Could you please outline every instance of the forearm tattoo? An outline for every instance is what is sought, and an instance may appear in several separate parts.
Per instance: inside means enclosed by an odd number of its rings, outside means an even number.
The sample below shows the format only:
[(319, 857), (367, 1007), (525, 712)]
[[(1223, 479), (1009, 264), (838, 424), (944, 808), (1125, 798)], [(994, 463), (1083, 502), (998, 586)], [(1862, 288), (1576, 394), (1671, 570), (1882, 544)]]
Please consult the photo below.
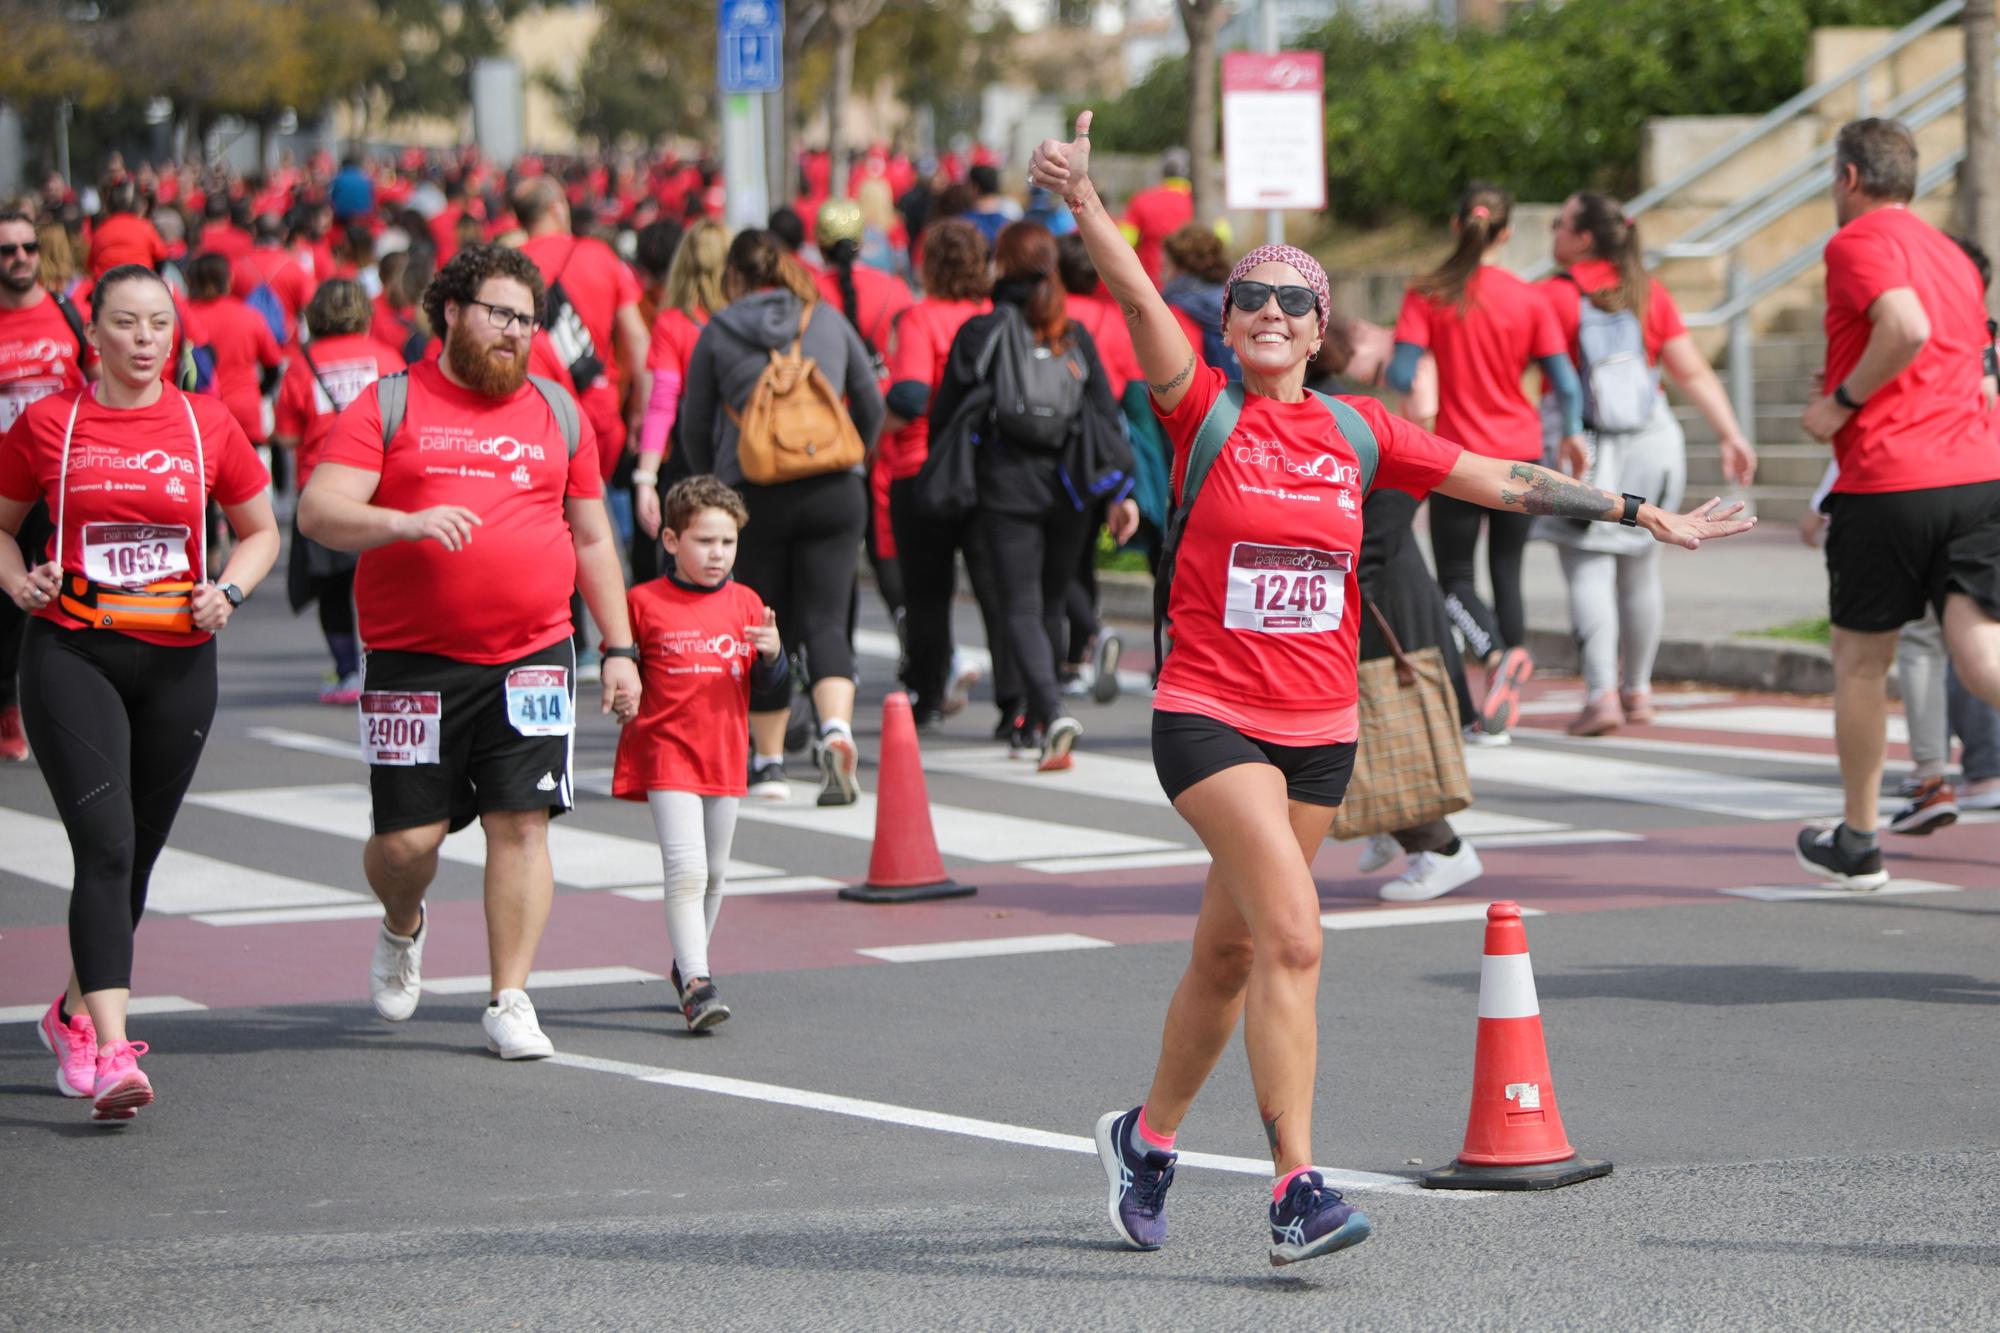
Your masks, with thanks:
[(1501, 502), (1532, 515), (1591, 520), (1613, 519), (1624, 510), (1622, 498), (1586, 485), (1537, 465), (1517, 461), (1509, 467), (1507, 478), (1525, 483), (1525, 489), (1518, 490), (1502, 487)]
[(1186, 362), (1178, 373), (1169, 380), (1163, 383), (1148, 382), (1150, 390), (1157, 395), (1163, 395), (1172, 391), (1186, 382), (1190, 377), (1195, 365), (1195, 357), (1191, 352)]

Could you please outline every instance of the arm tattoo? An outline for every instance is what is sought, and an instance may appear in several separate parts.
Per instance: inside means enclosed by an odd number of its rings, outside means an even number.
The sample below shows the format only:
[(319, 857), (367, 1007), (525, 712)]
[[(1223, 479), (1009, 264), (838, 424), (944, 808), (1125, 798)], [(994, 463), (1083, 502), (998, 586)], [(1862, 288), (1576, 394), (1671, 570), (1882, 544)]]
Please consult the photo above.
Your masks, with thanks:
[(1504, 504), (1532, 515), (1591, 520), (1611, 520), (1623, 511), (1623, 500), (1534, 464), (1516, 462), (1509, 467), (1508, 478), (1526, 483), (1526, 490), (1501, 489), (1500, 496)]
[(1189, 379), (1195, 364), (1195, 357), (1191, 352), (1186, 362), (1178, 373), (1165, 383), (1154, 383), (1149, 381), (1148, 387), (1156, 395), (1163, 395), (1176, 389)]

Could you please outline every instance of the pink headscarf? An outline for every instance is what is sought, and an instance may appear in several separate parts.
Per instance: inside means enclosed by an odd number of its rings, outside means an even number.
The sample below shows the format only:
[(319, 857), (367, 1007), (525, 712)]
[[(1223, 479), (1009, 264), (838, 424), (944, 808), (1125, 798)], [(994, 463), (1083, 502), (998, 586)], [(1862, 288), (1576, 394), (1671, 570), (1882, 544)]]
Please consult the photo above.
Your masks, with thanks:
[(1225, 290), (1222, 318), (1225, 326), (1228, 318), (1229, 294), (1234, 285), (1260, 264), (1273, 261), (1290, 265), (1300, 273), (1316, 296), (1322, 332), (1326, 329), (1330, 316), (1330, 288), (1324, 270), (1314, 258), (1302, 250), (1286, 244), (1272, 244), (1253, 249), (1240, 260), (1230, 274)]

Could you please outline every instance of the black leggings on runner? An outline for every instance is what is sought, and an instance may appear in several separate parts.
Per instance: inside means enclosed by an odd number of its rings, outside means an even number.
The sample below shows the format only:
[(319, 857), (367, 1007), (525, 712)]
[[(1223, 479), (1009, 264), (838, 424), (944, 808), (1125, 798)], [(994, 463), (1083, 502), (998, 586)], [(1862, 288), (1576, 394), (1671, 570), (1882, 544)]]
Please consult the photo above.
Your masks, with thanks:
[[(1453, 623), (1466, 640), (1469, 658), (1482, 662), (1509, 647), (1525, 643), (1525, 616), (1522, 591), (1523, 560), (1533, 516), (1493, 510), (1434, 492), (1430, 497), (1430, 536), (1437, 576)], [(1476, 592), (1474, 559), (1482, 521), (1487, 524), (1488, 570), (1494, 593), (1494, 605), (1490, 610)]]
[[(24, 632), (29, 616), (8, 597), (0, 594), (0, 708), (15, 706), (17, 699), (17, 678)], [(47, 542), (52, 533), (46, 505), (38, 500), (25, 517), (16, 538), (26, 568), (32, 569), (47, 561)]]
[(957, 589), (957, 559), (961, 549), (983, 620), (992, 663), (991, 675), (995, 701), (1004, 710), (1021, 707), (1025, 692), (1007, 647), (997, 574), (972, 538), (973, 519), (939, 520), (919, 512), (915, 500), (915, 478), (895, 480), (891, 485), (891, 515), (904, 581), (906, 601), (905, 634), (908, 662), (904, 680), (915, 696), (913, 703), (919, 716), (941, 710), (946, 699), (955, 644), (953, 612)]
[(28, 627), (22, 652), (20, 697), (25, 729), (68, 836), (75, 870), (68, 928), (73, 962), (83, 992), (130, 987), (134, 931), (144, 909), (148, 883), (197, 766), (217, 705), (217, 671), (214, 639), (190, 648), (158, 647), (109, 630), (63, 630), (37, 617)]
[[(750, 517), (741, 534), (735, 576), (775, 611), (786, 652), (804, 647), (807, 685), (829, 678), (855, 678), (855, 665), (848, 627), (859, 558), (869, 513), (863, 478), (855, 473), (816, 476), (774, 486), (744, 485), (740, 488)], [(751, 711), (771, 712), (789, 707), (791, 684), (789, 679), (770, 691), (752, 692)]]
[(1042, 726), (1063, 713), (1057, 670), (1057, 646), (1063, 642), (1067, 589), (1076, 573), (1079, 551), (1092, 534), (1092, 516), (1061, 503), (1046, 514), (1035, 517), (982, 511), (974, 519), (974, 538), (988, 564), (999, 576), (999, 596), (1009, 649), (1025, 690), (1025, 718), (1029, 728)]

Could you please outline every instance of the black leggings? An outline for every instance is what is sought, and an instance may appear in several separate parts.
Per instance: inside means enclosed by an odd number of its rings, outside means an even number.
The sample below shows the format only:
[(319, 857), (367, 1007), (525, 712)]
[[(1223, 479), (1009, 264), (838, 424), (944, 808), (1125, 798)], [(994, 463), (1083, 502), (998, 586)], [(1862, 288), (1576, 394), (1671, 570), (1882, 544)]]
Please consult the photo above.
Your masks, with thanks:
[[(841, 472), (770, 486), (740, 485), (749, 516), (740, 539), (736, 577), (775, 611), (786, 652), (804, 648), (807, 686), (829, 678), (855, 678), (855, 665), (848, 628), (859, 557), (869, 514), (863, 477)], [(789, 708), (792, 684), (787, 680), (771, 690), (752, 692), (751, 711), (768, 712)]]
[[(12, 706), (17, 702), (17, 677), (24, 631), (29, 617), (8, 597), (0, 594), (0, 708)], [(52, 533), (45, 504), (38, 500), (25, 517), (16, 538), (26, 568), (32, 569), (47, 561), (47, 542)], [(5, 540), (4, 533), (0, 533), (0, 540)]]
[(972, 519), (938, 520), (919, 513), (914, 502), (915, 478), (892, 481), (889, 504), (899, 560), (904, 569), (905, 633), (908, 661), (905, 680), (914, 696), (913, 704), (919, 716), (940, 711), (946, 698), (955, 639), (952, 622), (958, 553), (963, 548), (970, 580), (981, 611), (991, 658), (994, 698), (1004, 711), (1019, 708), (1026, 693), (1008, 649), (996, 572), (972, 537)]
[[(1533, 516), (1493, 510), (1434, 492), (1430, 496), (1430, 538), (1437, 575), (1453, 624), (1465, 638), (1469, 656), (1482, 662), (1505, 649), (1526, 642), (1522, 582), (1523, 559)], [(1494, 605), (1490, 610), (1476, 592), (1474, 558), (1482, 522), (1487, 523), (1488, 571), (1494, 594)]]
[(60, 629), (37, 617), (27, 628), (21, 662), (21, 704), (25, 729), (68, 835), (75, 870), (69, 920), (72, 960), (83, 992), (131, 987), (134, 931), (143, 911), (150, 877), (196, 769), (218, 702), (215, 640), (190, 648), (158, 647), (112, 631)]
[(1029, 728), (1045, 725), (1063, 712), (1057, 673), (1057, 646), (1063, 641), (1067, 587), (1075, 577), (1080, 548), (1090, 536), (1092, 516), (1060, 503), (1046, 514), (1028, 516), (983, 511), (974, 520), (974, 539), (999, 581), (999, 598), (1007, 642), (1025, 691), (1025, 717)]

